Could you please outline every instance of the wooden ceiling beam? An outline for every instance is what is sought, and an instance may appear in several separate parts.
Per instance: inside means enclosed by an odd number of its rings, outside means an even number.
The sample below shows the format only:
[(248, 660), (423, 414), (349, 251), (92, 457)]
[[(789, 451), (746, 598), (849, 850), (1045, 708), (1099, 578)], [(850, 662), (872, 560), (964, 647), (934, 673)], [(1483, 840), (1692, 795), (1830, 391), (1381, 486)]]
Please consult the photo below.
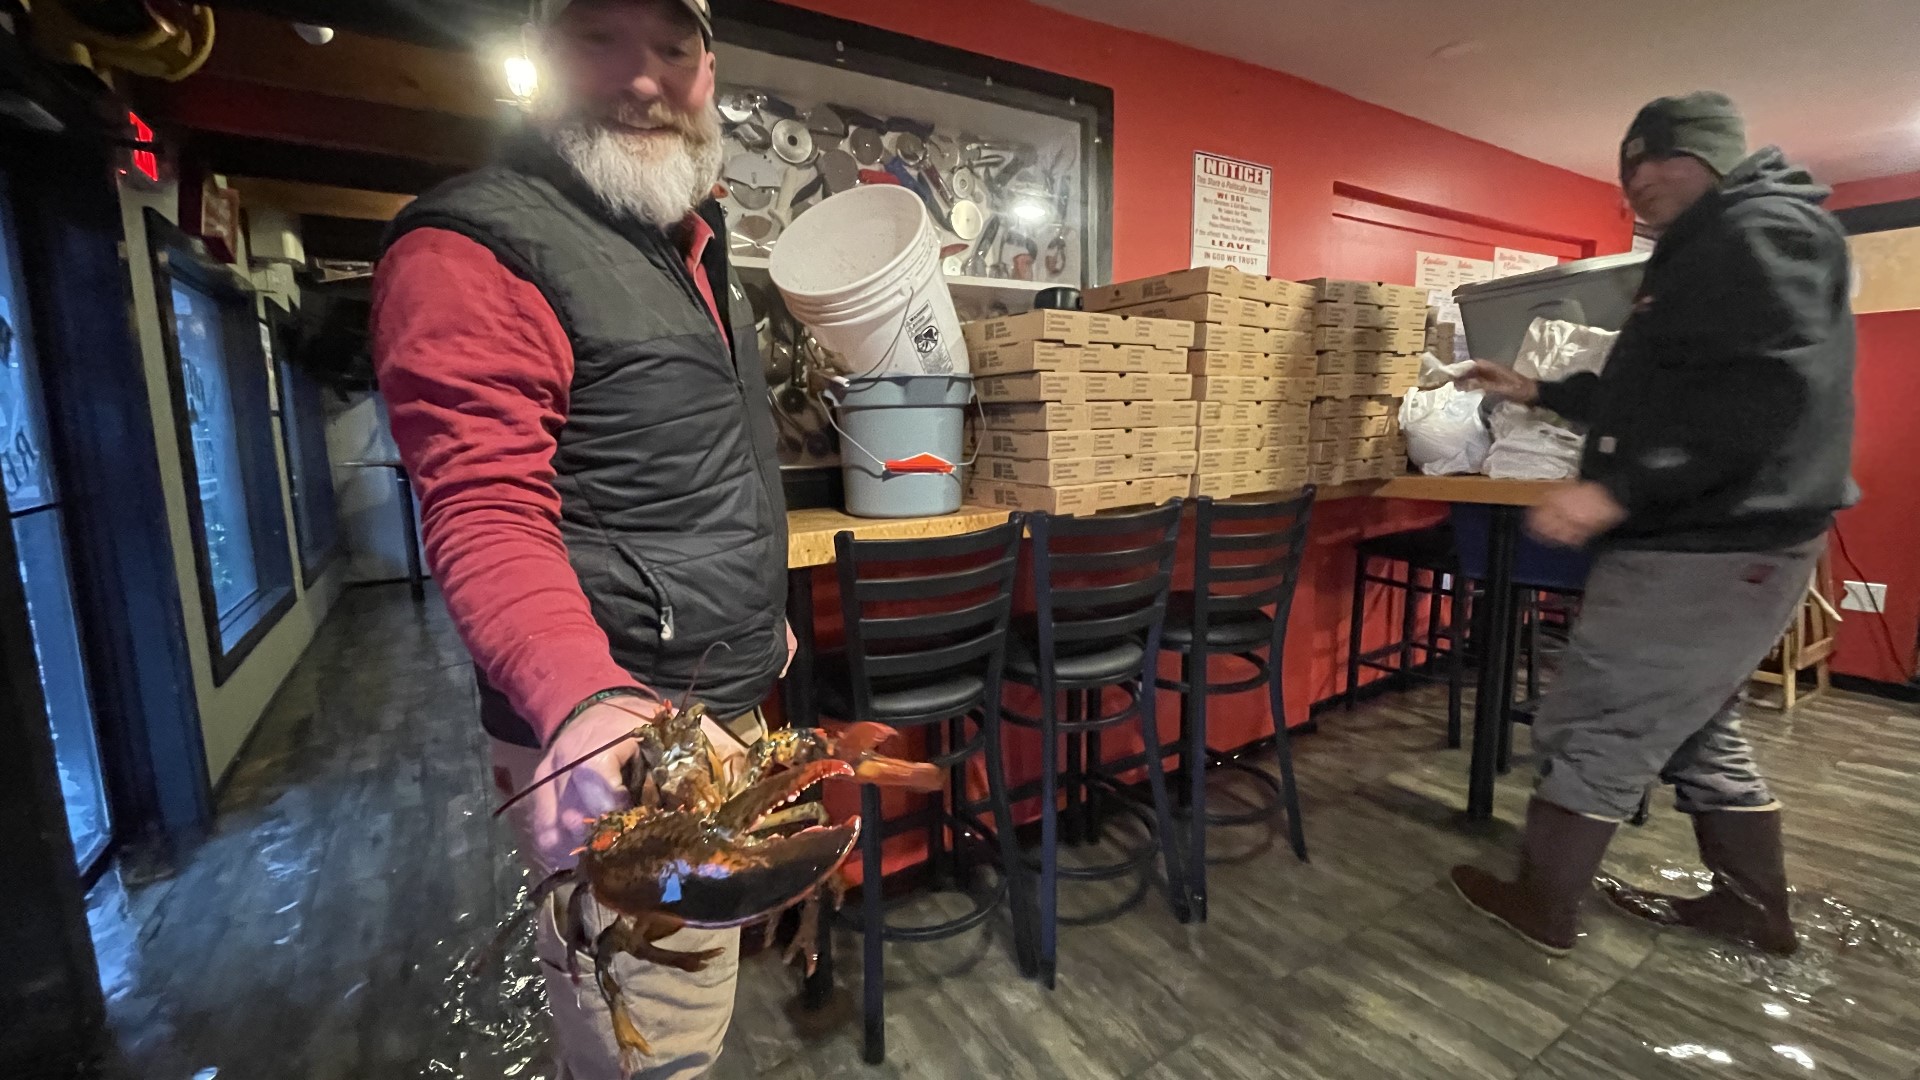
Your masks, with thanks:
[(419, 193), (466, 170), (463, 166), (435, 165), (391, 154), (354, 152), (326, 149), (273, 140), (205, 132), (189, 132), (181, 147), (183, 156), (204, 163), (209, 170), (227, 175), (321, 184), (329, 186), (388, 192)]
[(474, 118), (322, 96), (299, 91), (243, 82), (205, 72), (178, 83), (145, 82), (141, 88), (141, 113), (153, 122), (196, 131), (260, 139), (340, 151), (376, 154), (460, 169), (475, 167), (486, 160), (499, 131), (493, 123)]
[(202, 75), (342, 99), (491, 120), (507, 109), (503, 69), (481, 52), (431, 48), (342, 29), (324, 46), (309, 45), (294, 33), (291, 22), (238, 8), (218, 12), (218, 37)]

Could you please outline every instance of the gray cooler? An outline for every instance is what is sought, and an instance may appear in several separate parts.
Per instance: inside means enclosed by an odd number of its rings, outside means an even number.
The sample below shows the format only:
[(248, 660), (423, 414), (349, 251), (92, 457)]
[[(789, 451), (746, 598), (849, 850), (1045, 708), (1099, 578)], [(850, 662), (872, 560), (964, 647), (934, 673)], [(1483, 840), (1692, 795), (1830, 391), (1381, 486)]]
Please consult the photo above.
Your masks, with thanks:
[(1629, 316), (1648, 255), (1642, 252), (1588, 258), (1537, 271), (1459, 287), (1453, 292), (1461, 312), (1471, 356), (1512, 364), (1528, 328), (1536, 318), (1558, 319), (1617, 332)]

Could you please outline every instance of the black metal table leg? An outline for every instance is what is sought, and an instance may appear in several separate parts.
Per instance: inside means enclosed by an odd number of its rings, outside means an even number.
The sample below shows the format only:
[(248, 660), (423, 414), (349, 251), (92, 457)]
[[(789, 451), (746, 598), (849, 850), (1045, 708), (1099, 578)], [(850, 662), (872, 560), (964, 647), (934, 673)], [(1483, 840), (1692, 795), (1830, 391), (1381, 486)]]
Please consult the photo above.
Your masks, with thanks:
[(404, 468), (395, 468), (400, 509), (403, 520), (403, 536), (406, 548), (406, 555), (410, 593), (414, 602), (420, 603), (425, 601), (425, 579), (419, 551), (419, 538), (415, 518), (414, 499), (409, 477)]
[(1467, 814), (1468, 821), (1485, 821), (1491, 818), (1502, 728), (1513, 689), (1512, 665), (1516, 607), (1512, 581), (1522, 508), (1513, 506), (1492, 506), (1485, 596), (1475, 612), (1478, 622), (1474, 636), (1482, 644), (1475, 707)]
[[(788, 621), (795, 637), (795, 646), (785, 679), (784, 700), (788, 727), (813, 727), (819, 722), (816, 689), (816, 641), (811, 567), (790, 568), (788, 579)], [(833, 942), (833, 913), (825, 903), (819, 906), (819, 924), (815, 929), (819, 960), (813, 972), (806, 977), (803, 995), (804, 1008), (817, 1011), (830, 1003), (834, 985)]]

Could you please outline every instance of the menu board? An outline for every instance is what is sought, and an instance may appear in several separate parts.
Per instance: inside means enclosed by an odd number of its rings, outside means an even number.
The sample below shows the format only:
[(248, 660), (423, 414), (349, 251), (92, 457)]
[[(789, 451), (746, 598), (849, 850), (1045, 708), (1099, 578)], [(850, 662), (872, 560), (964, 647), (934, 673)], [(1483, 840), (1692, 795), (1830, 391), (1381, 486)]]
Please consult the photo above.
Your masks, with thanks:
[(1499, 278), (1532, 272), (1557, 266), (1560, 261), (1558, 257), (1514, 249), (1496, 248), (1494, 262), (1494, 277)]
[(1455, 325), (1455, 356), (1441, 357), (1442, 361), (1465, 360), (1469, 355), (1463, 320), (1451, 293), (1457, 286), (1492, 280), (1497, 266), (1494, 261), (1421, 251), (1416, 253), (1415, 286), (1428, 290), (1429, 304), (1436, 309), (1436, 321)]
[(1194, 180), (1191, 266), (1221, 265), (1235, 267), (1247, 273), (1262, 276), (1268, 275), (1273, 175), (1270, 167), (1197, 151), (1194, 157)]

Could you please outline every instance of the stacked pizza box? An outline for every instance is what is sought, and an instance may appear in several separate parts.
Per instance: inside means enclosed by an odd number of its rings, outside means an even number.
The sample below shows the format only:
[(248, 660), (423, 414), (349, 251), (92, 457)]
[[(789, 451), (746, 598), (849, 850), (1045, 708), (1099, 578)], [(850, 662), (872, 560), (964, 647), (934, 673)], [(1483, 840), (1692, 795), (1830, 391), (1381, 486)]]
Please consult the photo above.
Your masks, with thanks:
[(1354, 480), (1390, 477), (1404, 470), (1405, 442), (1397, 426), (1399, 400), (1418, 383), (1421, 352), (1426, 348), (1428, 313), (1425, 293), (1418, 288), (1377, 282), (1322, 278), (1307, 282), (1317, 290), (1313, 336), (1317, 358), (1315, 399), (1310, 416), (1310, 478), (1321, 487)]
[(1194, 332), (1190, 321), (1076, 311), (1038, 310), (1024, 314), (963, 324), (981, 416), (971, 435), (974, 463), (968, 474), (968, 502), (982, 505), (1074, 515), (1158, 503), (1186, 494), (1197, 458), (1194, 428), (1198, 406), (1192, 399), (1193, 378), (1187, 373), (1185, 349)]
[(1183, 369), (1192, 376), (1197, 410), (1194, 437), (1197, 459), (1190, 494), (1220, 497), (1297, 488), (1306, 482), (1308, 409), (1317, 370), (1312, 341), (1313, 290), (1299, 283), (1247, 274), (1230, 267), (1202, 267), (1094, 288), (1083, 295), (1088, 309), (1131, 316), (1173, 318), (1192, 322)]

